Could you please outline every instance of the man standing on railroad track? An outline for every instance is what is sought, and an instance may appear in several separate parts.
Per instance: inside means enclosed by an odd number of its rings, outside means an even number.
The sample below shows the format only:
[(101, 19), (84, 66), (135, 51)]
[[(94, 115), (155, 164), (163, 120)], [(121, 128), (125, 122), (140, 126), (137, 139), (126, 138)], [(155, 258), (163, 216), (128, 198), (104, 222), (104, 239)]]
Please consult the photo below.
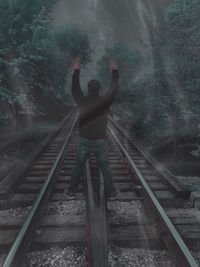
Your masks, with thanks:
[(70, 199), (74, 198), (79, 185), (81, 174), (90, 153), (94, 153), (103, 174), (105, 191), (106, 198), (115, 199), (119, 194), (119, 190), (115, 189), (111, 172), (108, 161), (108, 156), (106, 139), (107, 119), (108, 112), (117, 92), (118, 87), (119, 73), (117, 63), (111, 59), (109, 65), (112, 74), (112, 78), (110, 86), (104, 96), (100, 96), (99, 93), (101, 86), (100, 82), (96, 80), (92, 80), (88, 82), (88, 96), (85, 96), (81, 90), (79, 79), (81, 66), (80, 57), (76, 57), (73, 62), (74, 71), (72, 77), (72, 95), (79, 109), (79, 137), (80, 137), (78, 149), (74, 167), (71, 174), (71, 178), (69, 188), (64, 190), (64, 195)]

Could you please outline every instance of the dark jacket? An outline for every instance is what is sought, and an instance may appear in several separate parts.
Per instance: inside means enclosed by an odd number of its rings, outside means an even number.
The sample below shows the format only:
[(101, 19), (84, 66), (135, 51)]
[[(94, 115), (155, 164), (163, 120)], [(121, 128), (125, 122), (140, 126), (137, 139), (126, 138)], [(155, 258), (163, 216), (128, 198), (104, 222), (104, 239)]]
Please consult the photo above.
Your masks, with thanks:
[(104, 96), (84, 96), (81, 90), (79, 79), (80, 72), (79, 70), (75, 70), (72, 77), (72, 94), (74, 99), (78, 106), (79, 110), (79, 135), (84, 138), (92, 140), (100, 139), (105, 138), (107, 125), (107, 115), (109, 111), (110, 106), (112, 103), (116, 94), (118, 87), (118, 82), (119, 74), (118, 70), (112, 71), (112, 80), (109, 88)]

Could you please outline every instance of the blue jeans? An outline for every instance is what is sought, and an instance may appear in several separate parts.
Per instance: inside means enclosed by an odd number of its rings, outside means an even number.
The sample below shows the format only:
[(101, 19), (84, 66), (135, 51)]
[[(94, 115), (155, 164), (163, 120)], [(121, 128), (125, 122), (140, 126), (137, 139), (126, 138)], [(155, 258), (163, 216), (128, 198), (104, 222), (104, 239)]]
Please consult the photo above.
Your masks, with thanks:
[(75, 164), (72, 171), (71, 176), (70, 184), (68, 189), (70, 192), (74, 192), (77, 190), (79, 183), (81, 174), (87, 160), (90, 154), (90, 153), (94, 153), (96, 157), (102, 172), (104, 180), (104, 188), (106, 197), (108, 197), (111, 192), (116, 189), (114, 187), (112, 175), (109, 167), (108, 158), (107, 145), (105, 139), (103, 139), (91, 140), (80, 137), (77, 154)]

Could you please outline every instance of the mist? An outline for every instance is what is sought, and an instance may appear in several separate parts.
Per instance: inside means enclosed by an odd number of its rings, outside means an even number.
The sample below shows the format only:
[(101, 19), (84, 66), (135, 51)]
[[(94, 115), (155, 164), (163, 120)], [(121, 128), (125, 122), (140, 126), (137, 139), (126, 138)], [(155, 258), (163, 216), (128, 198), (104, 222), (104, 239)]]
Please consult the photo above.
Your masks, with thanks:
[[(126, 1), (116, 0), (60, 0), (54, 7), (52, 14), (53, 21), (55, 28), (67, 23), (75, 24), (88, 34), (91, 44), (91, 46), (94, 51), (92, 58), (92, 63), (88, 64), (86, 68), (86, 73), (83, 72), (84, 76), (87, 74), (88, 77), (95, 75), (95, 65), (97, 61), (102, 55), (105, 47), (109, 47), (117, 43), (122, 43), (134, 49), (141, 50), (143, 54), (145, 54), (147, 58), (152, 58), (149, 54), (149, 50), (143, 46), (143, 42), (148, 43), (148, 35), (146, 25), (147, 21), (151, 22), (155, 28), (159, 18), (162, 14), (163, 9), (172, 1), (167, 0), (163, 1), (156, 0), (152, 1), (142, 0), (124, 0)], [(152, 67), (152, 63), (149, 59), (146, 66), (147, 69)]]

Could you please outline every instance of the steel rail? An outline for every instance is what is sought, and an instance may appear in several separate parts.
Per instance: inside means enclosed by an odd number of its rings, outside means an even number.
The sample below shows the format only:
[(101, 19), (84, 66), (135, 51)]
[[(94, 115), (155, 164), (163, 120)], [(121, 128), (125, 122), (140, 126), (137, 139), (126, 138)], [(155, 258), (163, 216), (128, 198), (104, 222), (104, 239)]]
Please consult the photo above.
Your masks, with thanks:
[(32, 151), (28, 157), (26, 156), (22, 162), (21, 164), (16, 165), (6, 177), (1, 181), (0, 186), (0, 198), (2, 199), (8, 196), (8, 195), (16, 185), (20, 176), (21, 178), (23, 174), (24, 176), (29, 167), (32, 163), (40, 154), (43, 150), (48, 144), (55, 136), (69, 119), (74, 111), (72, 110), (61, 122), (58, 126), (51, 131)]
[(144, 153), (144, 150), (137, 142), (134, 138), (129, 136), (127, 132), (115, 122), (111, 116), (109, 116), (109, 119), (112, 124), (125, 136), (130, 143), (134, 145), (139, 152), (155, 169), (163, 178), (164, 180), (170, 187), (176, 193), (182, 197), (189, 199), (191, 193), (189, 190), (185, 189), (184, 185), (180, 183), (168, 169), (161, 164), (160, 163), (158, 164), (155, 158), (146, 151)]
[(155, 213), (158, 220), (158, 226), (165, 242), (172, 256), (174, 256), (177, 266), (184, 267), (199, 267), (188, 248), (177, 231), (169, 218), (162, 207), (154, 194), (147, 183), (139, 170), (126, 150), (123, 145), (113, 131), (109, 125), (108, 127), (109, 131), (115, 142), (118, 146), (121, 151), (124, 155), (133, 171), (136, 175), (142, 187), (143, 191), (143, 195), (147, 204), (151, 206)]
[(41, 215), (45, 207), (45, 205), (49, 198), (52, 192), (55, 181), (55, 175), (58, 169), (59, 164), (62, 159), (70, 138), (72, 134), (74, 128), (77, 121), (77, 113), (74, 121), (70, 130), (66, 138), (66, 140), (61, 149), (52, 167), (50, 172), (35, 201), (24, 223), (13, 244), (11, 248), (3, 265), (3, 267), (17, 267), (22, 266), (24, 260), (32, 242), (33, 236), (36, 229), (39, 223)]
[(107, 203), (105, 195), (104, 185), (104, 181), (103, 176), (101, 170), (100, 172), (100, 189), (99, 214), (99, 219), (100, 227), (102, 235), (101, 242), (101, 255), (103, 262), (103, 266), (106, 267), (108, 266), (108, 232), (107, 213)]
[(87, 215), (88, 221), (87, 219), (88, 226), (89, 236), (88, 234), (89, 239), (88, 242), (89, 262), (89, 266), (92, 267), (92, 266), (97, 267), (99, 263), (100, 260), (98, 252), (99, 252), (98, 243), (97, 225), (96, 216), (95, 204), (93, 191), (92, 184), (92, 180), (89, 162), (87, 159), (85, 173), (86, 173), (87, 189)]
[[(105, 231), (105, 224), (104, 226), (105, 220), (105, 215), (103, 211), (102, 213), (102, 199), (104, 199), (104, 192), (102, 192), (102, 188), (101, 187), (100, 194), (100, 207), (96, 206), (95, 204), (94, 195), (94, 191), (93, 187), (89, 161), (87, 161), (86, 166), (87, 191), (87, 212), (89, 228), (89, 244), (88, 244), (90, 256), (89, 254), (89, 265), (92, 267), (107, 267), (108, 265), (107, 254), (107, 235), (105, 236), (106, 232)], [(104, 209), (105, 211), (105, 207), (104, 205)]]

